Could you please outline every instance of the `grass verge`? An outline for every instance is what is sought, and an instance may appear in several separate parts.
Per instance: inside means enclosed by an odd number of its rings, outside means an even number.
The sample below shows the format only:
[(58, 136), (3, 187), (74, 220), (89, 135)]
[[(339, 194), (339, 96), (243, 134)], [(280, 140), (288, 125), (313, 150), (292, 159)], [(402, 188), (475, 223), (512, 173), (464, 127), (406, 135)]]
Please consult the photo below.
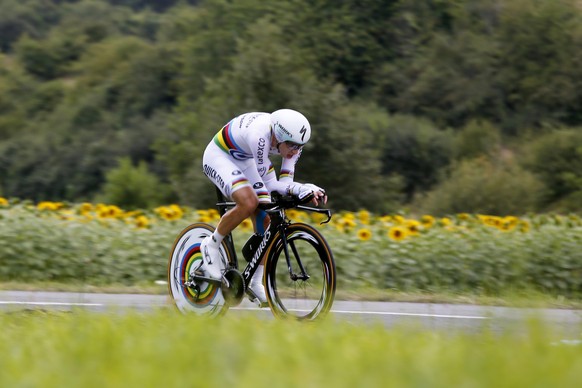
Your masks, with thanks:
[(277, 387), (459, 387), (564, 387), (577, 386), (582, 379), (580, 364), (582, 346), (577, 343), (570, 344), (561, 342), (560, 337), (538, 322), (532, 322), (518, 333), (503, 334), (484, 331), (478, 334), (446, 333), (401, 327), (387, 330), (381, 325), (355, 325), (343, 322), (327, 321), (309, 324), (278, 320), (267, 320), (249, 316), (230, 316), (211, 321), (166, 310), (157, 312), (94, 313), (79, 311), (69, 313), (25, 312), (0, 314), (0, 386), (61, 387), (173, 387), (196, 386)]

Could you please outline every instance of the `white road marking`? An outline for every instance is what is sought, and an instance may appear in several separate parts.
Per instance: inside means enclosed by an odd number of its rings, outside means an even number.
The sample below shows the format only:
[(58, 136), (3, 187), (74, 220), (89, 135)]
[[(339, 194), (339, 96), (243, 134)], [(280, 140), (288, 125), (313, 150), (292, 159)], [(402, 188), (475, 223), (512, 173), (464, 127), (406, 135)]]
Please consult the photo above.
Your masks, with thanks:
[(37, 305), (44, 306), (42, 305), (51, 306), (104, 306), (103, 304), (97, 303), (83, 303), (61, 302), (34, 302), (12, 301), (0, 301), (0, 304), (5, 305)]
[[(394, 312), (370, 311), (361, 311), (339, 310), (331, 310), (330, 313), (347, 314), (355, 314), (378, 315), (386, 315), (405, 316), (428, 317), (440, 318), (461, 319), (490, 319), (490, 317), (478, 316), (451, 315), (439, 314), (412, 313)], [(231, 309), (236, 310), (244, 310), (261, 311), (265, 311), (270, 312), (270, 309), (263, 309), (256, 307), (231, 307)], [(288, 309), (288, 311), (301, 312), (308, 312), (311, 310), (293, 309)]]
[(430, 317), (441, 318), (464, 319), (490, 319), (489, 317), (479, 316), (473, 316), (453, 315), (435, 314), (413, 313), (391, 312), (364, 311), (355, 311), (335, 310), (331, 310), (332, 313), (349, 314), (358, 314), (381, 315), (390, 315), (407, 316)]

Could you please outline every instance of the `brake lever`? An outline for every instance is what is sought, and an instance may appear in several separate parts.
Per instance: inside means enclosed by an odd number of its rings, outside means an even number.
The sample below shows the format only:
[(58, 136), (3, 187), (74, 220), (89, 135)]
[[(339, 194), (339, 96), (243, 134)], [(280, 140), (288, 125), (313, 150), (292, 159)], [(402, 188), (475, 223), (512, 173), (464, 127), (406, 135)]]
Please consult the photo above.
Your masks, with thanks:
[(327, 219), (319, 223), (322, 225), (330, 222), (332, 217), (330, 209), (321, 209), (302, 205), (298, 205), (297, 208), (298, 209), (310, 211), (325, 214), (327, 217)]

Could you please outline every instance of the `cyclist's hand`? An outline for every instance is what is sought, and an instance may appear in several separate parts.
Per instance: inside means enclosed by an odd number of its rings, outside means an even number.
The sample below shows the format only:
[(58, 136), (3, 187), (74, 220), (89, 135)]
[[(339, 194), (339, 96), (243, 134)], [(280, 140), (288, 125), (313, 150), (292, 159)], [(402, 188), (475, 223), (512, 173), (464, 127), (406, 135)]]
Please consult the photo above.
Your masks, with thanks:
[(302, 201), (309, 201), (313, 202), (316, 207), (320, 201), (325, 204), (327, 201), (327, 197), (324, 190), (316, 185), (310, 184), (294, 184), (290, 189), (291, 194), (295, 195)]
[(312, 201), (316, 207), (320, 202), (326, 205), (327, 201), (327, 196), (324, 189), (313, 184), (308, 183), (303, 185), (304, 186), (311, 190), (314, 196), (313, 200)]

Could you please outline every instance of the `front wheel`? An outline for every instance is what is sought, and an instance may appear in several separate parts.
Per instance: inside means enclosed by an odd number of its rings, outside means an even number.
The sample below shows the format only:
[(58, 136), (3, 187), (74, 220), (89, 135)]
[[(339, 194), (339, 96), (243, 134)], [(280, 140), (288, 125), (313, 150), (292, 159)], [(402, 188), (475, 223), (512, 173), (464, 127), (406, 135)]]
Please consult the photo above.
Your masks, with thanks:
[[(200, 249), (200, 244), (203, 239), (213, 233), (214, 227), (204, 223), (196, 223), (187, 227), (179, 234), (174, 243), (170, 254), (168, 266), (168, 284), (170, 294), (177, 308), (184, 313), (194, 313), (200, 315), (212, 317), (222, 315), (228, 310), (229, 304), (219, 284), (193, 280), (193, 276), (197, 273), (202, 263), (202, 255)], [(222, 257), (228, 261), (221, 260), (222, 270), (226, 269), (228, 263), (232, 262), (231, 253), (224, 242), (219, 249)]]
[(296, 223), (288, 226), (285, 232), (289, 257), (289, 263), (286, 257), (282, 236), (279, 232), (271, 246), (265, 266), (265, 277), (267, 298), (274, 315), (278, 317), (289, 317), (301, 320), (313, 320), (325, 316), (331, 308), (335, 296), (336, 282), (335, 264), (331, 250), (324, 238), (318, 231), (309, 225), (300, 223)]

